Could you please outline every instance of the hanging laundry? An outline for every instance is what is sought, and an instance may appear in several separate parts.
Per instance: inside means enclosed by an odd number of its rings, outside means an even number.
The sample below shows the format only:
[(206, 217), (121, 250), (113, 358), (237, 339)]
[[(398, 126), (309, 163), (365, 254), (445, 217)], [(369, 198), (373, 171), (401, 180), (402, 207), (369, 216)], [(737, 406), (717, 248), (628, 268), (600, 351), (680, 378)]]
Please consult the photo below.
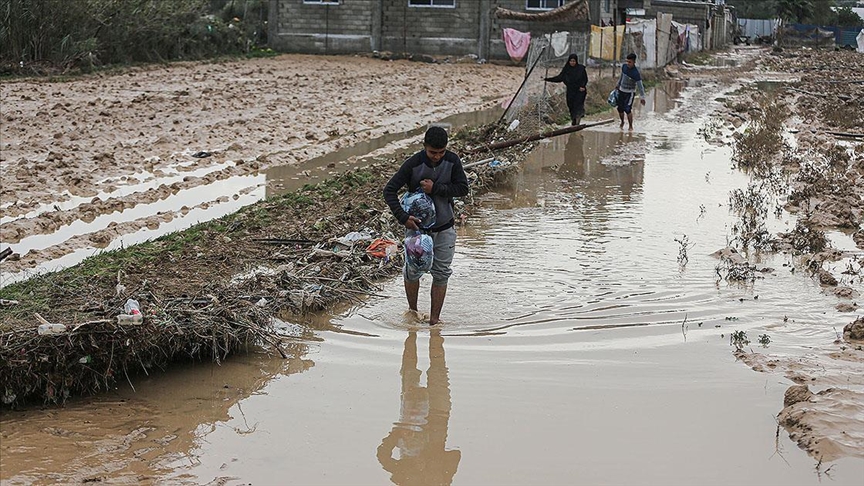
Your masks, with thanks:
[(553, 49), (555, 57), (561, 57), (568, 53), (569, 48), (568, 41), (568, 32), (556, 32), (551, 35), (551, 45)]
[(508, 54), (514, 62), (519, 62), (525, 56), (529, 49), (531, 36), (531, 34), (508, 28), (503, 28), (503, 37)]

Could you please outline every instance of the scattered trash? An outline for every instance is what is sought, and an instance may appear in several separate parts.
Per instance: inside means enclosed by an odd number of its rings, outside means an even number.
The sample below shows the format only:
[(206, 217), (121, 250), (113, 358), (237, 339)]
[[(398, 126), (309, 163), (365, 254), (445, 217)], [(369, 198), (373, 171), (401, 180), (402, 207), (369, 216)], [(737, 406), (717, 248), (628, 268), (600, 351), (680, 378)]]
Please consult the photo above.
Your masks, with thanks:
[(398, 248), (397, 242), (384, 238), (378, 238), (371, 243), (366, 249), (366, 253), (375, 258), (383, 258), (388, 259)]
[(143, 321), (143, 316), (140, 310), (140, 304), (134, 299), (128, 299), (124, 306), (124, 313), (117, 316), (118, 324), (141, 324)]
[(77, 361), (81, 364), (87, 364), (92, 362), (92, 360), (91, 356), (88, 355), (81, 358)]
[(334, 240), (335, 241), (345, 246), (350, 247), (359, 242), (366, 241), (371, 241), (373, 238), (373, 236), (369, 230), (365, 229), (360, 232), (354, 231)]
[(18, 300), (0, 299), (0, 307), (12, 306), (20, 304)]
[(37, 331), (39, 335), (47, 335), (62, 334), (66, 332), (66, 326), (62, 324), (57, 324), (45, 323), (39, 325)]
[(520, 123), (519, 119), (514, 119), (508, 127), (508, 131), (512, 131), (516, 129), (520, 124)]
[(40, 322), (40, 324), (37, 329), (38, 335), (44, 335), (61, 334), (66, 332), (66, 326), (62, 324), (51, 323), (46, 319), (38, 313), (34, 313), (35, 318)]
[(210, 152), (204, 151), (200, 151), (193, 154), (192, 153), (192, 157), (199, 158), (204, 158), (209, 157), (213, 154)]

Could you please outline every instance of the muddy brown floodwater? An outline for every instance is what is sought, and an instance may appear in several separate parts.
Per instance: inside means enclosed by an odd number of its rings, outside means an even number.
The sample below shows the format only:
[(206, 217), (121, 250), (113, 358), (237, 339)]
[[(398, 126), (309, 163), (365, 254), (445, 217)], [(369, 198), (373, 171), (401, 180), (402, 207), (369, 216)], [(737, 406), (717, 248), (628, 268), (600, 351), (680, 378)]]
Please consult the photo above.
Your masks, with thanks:
[[(208, 364), (180, 366), (96, 398), (72, 400), (64, 409), (6, 412), (1, 420), (4, 485), (90, 482), (200, 484), (656, 484), (857, 485), (864, 479), (864, 434), (861, 408), (854, 398), (864, 390), (862, 355), (834, 343), (850, 315), (835, 311), (835, 298), (802, 272), (790, 272), (797, 263), (788, 255), (766, 255), (759, 265), (773, 269), (745, 286), (716, 280), (714, 251), (726, 246), (735, 216), (729, 212), (729, 190), (746, 186), (747, 177), (730, 166), (731, 148), (706, 141), (702, 133), (721, 96), (736, 87), (708, 81), (670, 81), (651, 91), (645, 108), (637, 108), (634, 133), (608, 125), (546, 141), (530, 154), (513, 185), (485, 196), (471, 224), (461, 229), (442, 325), (431, 331), (406, 315), (400, 278), (385, 282), (379, 296), (290, 327), (294, 343), (289, 361), (257, 354), (234, 357), (220, 367)], [(729, 343), (732, 331), (747, 331), (753, 355), (773, 359), (804, 376), (814, 391), (842, 385), (854, 399), (833, 402), (834, 410), (822, 416), (841, 432), (827, 437), (821, 462), (800, 448), (774, 420), (796, 376), (781, 372), (758, 373), (737, 360)], [(421, 284), (420, 311), (428, 311), (428, 279)], [(782, 228), (795, 222), (785, 214), (771, 224)], [(755, 336), (771, 335), (768, 348), (757, 345)], [(687, 236), (686, 261), (680, 260), (680, 240)]]

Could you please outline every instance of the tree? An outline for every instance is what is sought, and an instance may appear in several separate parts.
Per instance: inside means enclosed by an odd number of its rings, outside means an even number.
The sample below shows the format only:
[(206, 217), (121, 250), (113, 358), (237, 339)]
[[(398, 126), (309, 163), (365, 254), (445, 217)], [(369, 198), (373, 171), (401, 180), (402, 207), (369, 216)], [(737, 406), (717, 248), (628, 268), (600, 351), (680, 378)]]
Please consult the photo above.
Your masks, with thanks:
[(808, 17), (802, 20), (801, 22), (819, 25), (835, 25), (837, 22), (837, 15), (833, 9), (832, 9), (836, 4), (835, 0), (809, 0), (812, 6), (811, 13)]
[(735, 7), (739, 18), (756, 19), (770, 19), (775, 17), (774, 0), (727, 0), (727, 4)]
[(810, 0), (776, 0), (775, 7), (775, 14), (781, 19), (788, 22), (801, 23), (812, 16), (813, 6)]
[(843, 27), (864, 27), (864, 20), (858, 14), (853, 11), (851, 7), (845, 6), (837, 9), (837, 25)]

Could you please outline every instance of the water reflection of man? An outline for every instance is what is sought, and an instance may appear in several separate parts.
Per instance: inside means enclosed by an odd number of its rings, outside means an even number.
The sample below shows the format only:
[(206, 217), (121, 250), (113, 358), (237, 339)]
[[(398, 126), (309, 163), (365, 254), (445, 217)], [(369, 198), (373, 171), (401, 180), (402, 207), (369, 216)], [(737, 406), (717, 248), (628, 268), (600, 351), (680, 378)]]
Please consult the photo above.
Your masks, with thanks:
[[(430, 367), (427, 371), (427, 387), (420, 387), (421, 372), (417, 367), (417, 332), (410, 332), (405, 341), (401, 370), (402, 384), (400, 419), (394, 425), (389, 435), (383, 439), (377, 450), (377, 457), (383, 468), (391, 474), (391, 480), (398, 485), (450, 485), (461, 458), (461, 450), (446, 450), (446, 441), (451, 405), (448, 372), (445, 362), (443, 343), (443, 338), (438, 330), (431, 330), (429, 342)], [(393, 449), (399, 447), (399, 458), (393, 459)]]

